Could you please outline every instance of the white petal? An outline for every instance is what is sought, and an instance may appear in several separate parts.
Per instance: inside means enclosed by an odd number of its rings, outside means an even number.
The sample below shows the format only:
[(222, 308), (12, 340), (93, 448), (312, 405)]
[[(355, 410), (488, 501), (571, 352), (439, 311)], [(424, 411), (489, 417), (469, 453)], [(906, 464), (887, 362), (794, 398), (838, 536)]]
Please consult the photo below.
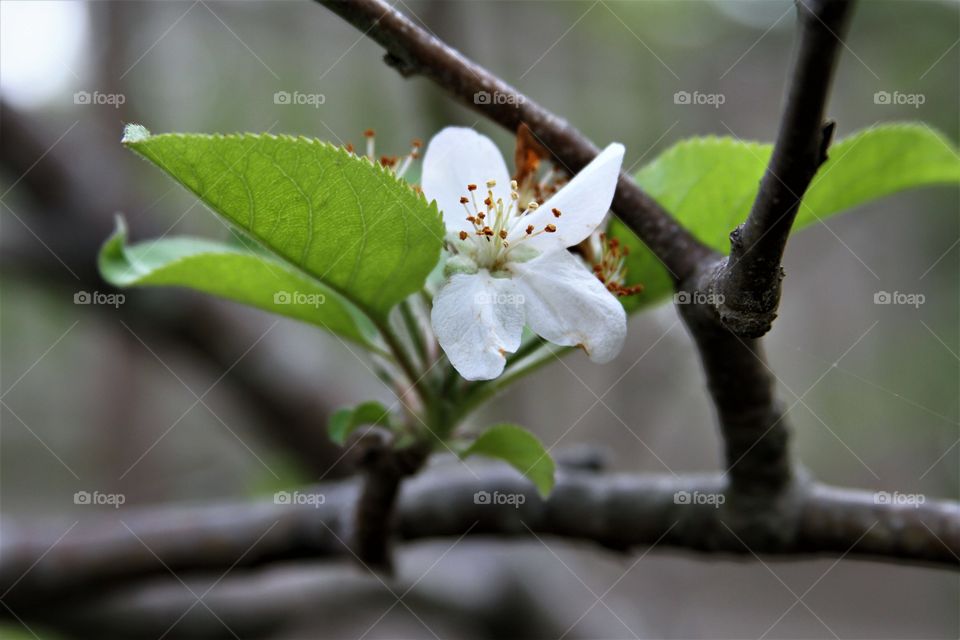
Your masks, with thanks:
[(510, 177), (501, 153), (490, 139), (469, 128), (447, 127), (434, 136), (429, 143), (424, 156), (421, 186), (428, 201), (436, 200), (448, 231), (457, 233), (461, 230), (471, 231), (472, 227), (465, 221), (466, 213), (460, 203), (460, 197), (469, 195), (466, 186), (470, 184), (478, 184), (478, 203), (486, 197), (486, 181), (493, 179), (498, 183), (494, 194), (509, 194)]
[(444, 283), (434, 298), (431, 320), (438, 341), (455, 369), (467, 380), (486, 380), (496, 378), (504, 369), (506, 354), (516, 351), (520, 344), (524, 315), (522, 300), (510, 278), (493, 278), (486, 269), (472, 275), (456, 274)]
[(526, 323), (534, 332), (550, 342), (565, 346), (581, 346), (595, 362), (604, 363), (613, 359), (622, 348), (626, 334), (626, 314), (621, 304), (577, 257), (565, 250), (544, 255), (527, 263), (510, 265), (516, 276), (514, 280), (518, 290), (523, 296), (526, 313)]
[[(624, 146), (613, 142), (567, 184), (545, 202), (533, 213), (524, 218), (524, 224), (517, 229), (533, 225), (538, 232), (548, 224), (555, 224), (556, 233), (543, 233), (523, 241), (533, 247), (545, 253), (576, 245), (590, 235), (602, 221), (610, 207), (619, 175), (624, 153)], [(562, 214), (560, 218), (555, 218), (552, 209), (558, 209)]]

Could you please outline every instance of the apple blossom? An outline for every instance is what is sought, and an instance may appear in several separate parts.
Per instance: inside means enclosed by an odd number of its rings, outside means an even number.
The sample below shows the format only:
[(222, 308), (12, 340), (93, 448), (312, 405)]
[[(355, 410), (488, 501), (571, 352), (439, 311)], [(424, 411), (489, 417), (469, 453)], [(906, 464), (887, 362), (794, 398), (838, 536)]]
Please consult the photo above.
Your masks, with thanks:
[(494, 379), (503, 372), (507, 355), (519, 349), (524, 325), (546, 340), (557, 345), (582, 347), (595, 362), (609, 362), (621, 350), (626, 332), (626, 313), (618, 300), (579, 257), (566, 250), (588, 238), (603, 221), (612, 200), (624, 153), (622, 144), (610, 144), (574, 178), (542, 203), (522, 200), (518, 182), (512, 181), (500, 152), (490, 139), (470, 129), (450, 127), (439, 132), (429, 143), (423, 162), (422, 189), (428, 200), (436, 200), (447, 230), (445, 280), (435, 295), (431, 319), (438, 341), (456, 370), (468, 380)]

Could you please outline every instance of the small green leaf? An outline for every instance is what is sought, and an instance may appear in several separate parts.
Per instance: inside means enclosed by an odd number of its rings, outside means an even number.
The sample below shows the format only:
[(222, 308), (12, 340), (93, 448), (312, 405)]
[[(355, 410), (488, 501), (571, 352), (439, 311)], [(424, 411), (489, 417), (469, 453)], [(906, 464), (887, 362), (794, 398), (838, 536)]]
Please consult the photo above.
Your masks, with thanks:
[(338, 445), (343, 445), (351, 433), (361, 426), (370, 425), (378, 425), (390, 428), (390, 411), (380, 403), (375, 401), (368, 401), (354, 407), (338, 409), (329, 419), (328, 432), (331, 440)]
[(480, 455), (501, 460), (509, 464), (531, 480), (543, 497), (547, 497), (554, 487), (555, 463), (540, 441), (528, 431), (518, 426), (510, 424), (498, 424), (487, 429), (478, 436), (476, 440), (460, 453), (460, 458), (466, 458), (472, 455)]
[[(922, 124), (890, 124), (860, 131), (834, 144), (829, 151), (829, 158), (820, 168), (805, 196), (794, 225), (795, 231), (857, 205), (910, 188), (960, 182), (960, 157), (955, 147), (941, 134)], [(707, 137), (680, 141), (636, 173), (637, 182), (701, 240), (722, 253), (729, 252), (729, 234), (748, 214), (772, 150), (772, 145), (741, 141), (730, 138)], [(664, 300), (672, 291), (670, 278), (661, 263), (622, 222), (614, 219), (609, 232), (628, 246), (631, 252), (626, 264), (628, 284), (644, 283), (645, 292), (623, 299), (629, 311)]]
[(250, 252), (242, 248), (195, 238), (184, 237), (164, 239), (127, 246), (125, 224), (119, 218), (117, 229), (102, 247), (99, 257), (100, 272), (107, 281), (117, 287), (140, 286), (180, 286), (194, 289), (320, 326), (342, 337), (371, 349), (377, 349), (372, 340), (376, 334), (372, 322), (334, 290), (269, 256)]
[(151, 135), (144, 129), (127, 128), (123, 143), (167, 172), (171, 177), (198, 196), (212, 210), (273, 252), (276, 258), (326, 284), (375, 317), (383, 318), (393, 305), (420, 289), (439, 258), (444, 232), (438, 209), (384, 168), (318, 140), (285, 136), (244, 134), (228, 135), (171, 134)]

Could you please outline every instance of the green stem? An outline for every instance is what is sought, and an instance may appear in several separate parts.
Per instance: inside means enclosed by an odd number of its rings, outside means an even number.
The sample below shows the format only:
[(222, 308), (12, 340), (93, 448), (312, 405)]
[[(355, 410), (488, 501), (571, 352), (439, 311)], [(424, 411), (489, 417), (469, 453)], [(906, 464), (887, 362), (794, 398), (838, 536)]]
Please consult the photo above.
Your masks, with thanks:
[(411, 385), (417, 392), (422, 404), (426, 407), (430, 404), (432, 398), (428, 388), (422, 383), (421, 376), (406, 351), (401, 341), (385, 320), (377, 320), (377, 326), (391, 351), (395, 361), (410, 381)]
[[(538, 355), (530, 361), (505, 372), (501, 377), (475, 385), (466, 395), (458, 407), (456, 418), (458, 422), (474, 411), (478, 407), (517, 380), (533, 372), (551, 362), (553, 358), (558, 357), (557, 352), (564, 353), (570, 350), (569, 348), (561, 348), (556, 351), (550, 350)], [(539, 338), (522, 346), (514, 355), (518, 355), (524, 352), (522, 357), (527, 357), (533, 355), (540, 349), (545, 347), (550, 349), (549, 344)], [(532, 344), (536, 344), (535, 348), (527, 348)], [(520, 358), (511, 358), (515, 362)]]
[(429, 357), (423, 337), (423, 334), (418, 324), (408, 299), (400, 303), (400, 309), (406, 330), (410, 337), (411, 341), (423, 367), (427, 368)]
[(511, 364), (519, 361), (534, 353), (546, 344), (546, 341), (538, 336), (535, 336), (525, 343), (521, 345), (519, 349), (508, 358), (507, 367)]

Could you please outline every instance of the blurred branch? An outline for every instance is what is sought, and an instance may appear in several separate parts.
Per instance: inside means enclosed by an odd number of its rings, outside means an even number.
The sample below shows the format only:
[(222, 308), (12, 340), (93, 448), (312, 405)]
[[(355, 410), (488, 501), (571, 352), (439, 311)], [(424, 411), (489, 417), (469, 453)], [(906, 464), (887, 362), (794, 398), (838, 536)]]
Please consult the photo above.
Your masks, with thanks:
[[(520, 124), (525, 123), (563, 169), (573, 175), (585, 166), (598, 154), (598, 148), (574, 127), (423, 29), (383, 0), (318, 0), (387, 50), (385, 61), (406, 77), (417, 74), (433, 81), (454, 98), (514, 133)], [(640, 238), (663, 263), (677, 282), (693, 272), (701, 258), (710, 253), (694, 236), (681, 226), (628, 176), (621, 175), (611, 208)], [(510, 103), (497, 100), (479, 100), (484, 94), (512, 96)]]
[[(112, 230), (114, 211), (140, 212), (146, 208), (123, 185), (135, 184), (130, 168), (136, 164), (117, 144), (103, 144), (103, 140), (117, 140), (120, 131), (108, 131), (96, 124), (93, 138), (76, 141), (69, 136), (49, 150), (50, 139), (39, 122), (4, 104), (0, 103), (3, 131), (0, 141), (0, 168), (14, 179), (21, 178), (16, 188), (17, 201), (29, 205), (29, 215), (9, 196), (3, 201), (5, 230), (0, 251), (0, 264), (6, 274), (15, 273), (60, 288), (65, 300), (79, 290), (94, 291), (106, 287), (95, 266), (100, 246)], [(228, 371), (221, 384), (231, 388), (252, 414), (254, 424), (263, 426), (260, 433), (283, 446), (306, 471), (318, 477), (329, 472), (338, 453), (321, 428), (334, 399), (325, 398), (313, 387), (297, 386), (292, 378), (275, 374), (273, 360), (267, 365), (252, 354), (237, 363), (237, 359), (254, 341), (258, 335), (224, 311), (222, 305), (198, 295), (182, 294), (175, 305), (158, 306), (132, 295), (121, 307), (89, 307), (107, 317), (125, 323), (135, 334), (164, 353), (172, 349), (181, 349), (218, 374)], [(163, 231), (145, 219), (137, 223), (138, 233), (158, 237)], [(118, 321), (118, 331), (127, 334)], [(88, 128), (76, 132), (84, 135)]]
[[(397, 537), (407, 540), (480, 534), (517, 537), (543, 534), (590, 542), (621, 552), (644, 546), (694, 550), (752, 559), (761, 556), (834, 556), (920, 563), (947, 568), (960, 566), (960, 505), (933, 500), (911, 505), (879, 502), (873, 492), (837, 489), (813, 484), (797, 486), (778, 506), (793, 524), (780, 537), (744, 537), (737, 493), (727, 493), (723, 477), (616, 474), (561, 468), (556, 488), (547, 501), (542, 500), (529, 482), (504, 465), (491, 464), (471, 469), (456, 464), (427, 471), (405, 483), (398, 506)], [(229, 503), (103, 514), (81, 522), (55, 543), (55, 537), (66, 528), (47, 526), (40, 532), (14, 526), (8, 520), (3, 537), (0, 583), (4, 603), (19, 613), (19, 607), (35, 607), (121, 582), (149, 576), (256, 566), (283, 559), (352, 557), (345, 530), (359, 496), (360, 481), (354, 479), (310, 488), (314, 504)], [(479, 492), (516, 497), (517, 505), (477, 499)]]
[[(161, 637), (214, 639), (259, 638), (358, 638), (363, 630), (377, 628), (376, 638), (389, 629), (390, 637), (417, 637), (428, 629), (441, 638), (560, 638), (568, 627), (554, 612), (575, 607), (584, 595), (579, 584), (556, 585), (557, 572), (567, 572), (559, 564), (550, 571), (528, 571), (537, 566), (537, 554), (521, 553), (511, 549), (461, 549), (446, 556), (443, 569), (432, 574), (433, 559), (412, 548), (391, 580), (357, 570), (350, 562), (287, 562), (260, 569), (199, 572), (185, 576), (182, 582), (170, 575), (159, 575), (114, 590), (100, 590), (59, 603), (56, 607), (18, 609), (18, 615), (41, 621), (44, 627), (64, 631), (68, 637), (156, 640)], [(624, 628), (618, 620), (590, 620), (568, 635), (571, 639), (612, 637)], [(483, 571), (473, 573), (465, 589), (436, 588), (445, 582), (444, 573), (460, 575), (475, 562), (484, 562)], [(400, 595), (404, 606), (396, 606)]]
[(713, 275), (712, 290), (718, 293), (716, 307), (724, 326), (741, 337), (759, 337), (768, 332), (777, 313), (783, 275), (781, 264), (788, 237), (803, 196), (818, 169), (826, 159), (835, 123), (824, 121), (827, 98), (853, 5), (851, 0), (798, 0), (797, 9), (800, 32), (798, 51), (775, 146), (748, 219), (731, 233), (731, 253)]

